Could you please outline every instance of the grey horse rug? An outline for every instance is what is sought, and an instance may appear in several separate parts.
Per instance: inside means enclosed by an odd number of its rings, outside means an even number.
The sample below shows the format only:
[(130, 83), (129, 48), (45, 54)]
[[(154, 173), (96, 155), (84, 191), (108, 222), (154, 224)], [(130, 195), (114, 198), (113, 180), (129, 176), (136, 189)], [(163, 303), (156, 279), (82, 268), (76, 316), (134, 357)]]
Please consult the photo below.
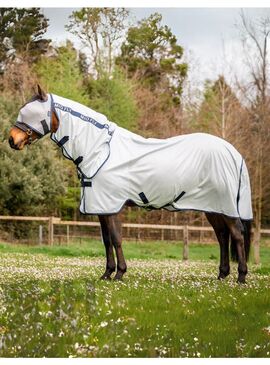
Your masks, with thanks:
[(219, 213), (232, 217), (239, 217), (245, 220), (252, 220), (251, 195), (249, 177), (245, 162), (237, 150), (230, 144), (222, 139), (208, 134), (200, 133), (182, 135), (166, 139), (144, 138), (120, 127), (114, 123), (107, 120), (105, 116), (83, 105), (55, 95), (50, 95), (50, 104), (58, 116), (60, 124), (58, 130), (50, 136), (62, 149), (64, 156), (74, 161), (81, 176), (82, 185), (80, 211), (85, 214), (111, 214), (119, 212), (127, 201), (131, 201), (139, 206), (150, 209), (164, 208), (171, 211), (184, 210), (194, 210)]

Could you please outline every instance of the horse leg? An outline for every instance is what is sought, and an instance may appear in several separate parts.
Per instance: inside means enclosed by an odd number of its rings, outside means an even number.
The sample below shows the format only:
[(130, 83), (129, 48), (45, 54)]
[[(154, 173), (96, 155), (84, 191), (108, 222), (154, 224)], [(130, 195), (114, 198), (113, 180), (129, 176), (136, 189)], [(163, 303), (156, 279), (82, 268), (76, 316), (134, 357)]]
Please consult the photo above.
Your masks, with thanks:
[(115, 270), (116, 266), (114, 257), (113, 246), (111, 242), (111, 240), (109, 228), (108, 217), (106, 216), (99, 216), (99, 220), (101, 225), (101, 230), (103, 242), (105, 247), (106, 255), (106, 268), (104, 273), (101, 277), (100, 279), (106, 280), (110, 280), (111, 279), (111, 275)]
[(223, 279), (227, 276), (228, 276), (230, 272), (229, 259), (229, 229), (222, 215), (213, 213), (206, 213), (206, 216), (209, 222), (212, 226), (214, 230), (218, 240), (220, 248), (220, 262), (218, 279)]
[(117, 258), (117, 271), (114, 280), (121, 280), (123, 276), (127, 269), (127, 267), (124, 256), (122, 248), (122, 237), (121, 226), (121, 222), (118, 216), (119, 215), (112, 215), (110, 216), (109, 217), (109, 221), (110, 233), (111, 241), (115, 249), (116, 254)]
[(235, 240), (238, 257), (238, 277), (237, 281), (240, 283), (245, 283), (245, 279), (247, 272), (247, 267), (245, 251), (244, 238), (244, 227), (240, 219), (238, 218), (231, 218), (223, 216), (229, 228), (232, 238), (233, 239)]

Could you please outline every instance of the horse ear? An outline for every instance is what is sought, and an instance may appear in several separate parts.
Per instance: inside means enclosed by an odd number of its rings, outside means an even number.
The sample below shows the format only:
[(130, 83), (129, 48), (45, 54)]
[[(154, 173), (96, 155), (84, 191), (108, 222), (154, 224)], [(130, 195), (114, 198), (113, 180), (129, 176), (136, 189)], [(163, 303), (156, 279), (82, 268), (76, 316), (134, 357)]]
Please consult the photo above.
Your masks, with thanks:
[(45, 94), (45, 90), (44, 92), (38, 83), (37, 87), (38, 91), (38, 95), (42, 101), (47, 101), (48, 98), (46, 92)]

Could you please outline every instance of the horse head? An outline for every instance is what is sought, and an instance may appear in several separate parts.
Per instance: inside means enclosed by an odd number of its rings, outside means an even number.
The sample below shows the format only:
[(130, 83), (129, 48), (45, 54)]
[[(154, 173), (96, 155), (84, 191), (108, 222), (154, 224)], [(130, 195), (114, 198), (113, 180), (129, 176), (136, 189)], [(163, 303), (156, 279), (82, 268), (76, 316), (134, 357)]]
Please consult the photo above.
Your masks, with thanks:
[(9, 138), (9, 143), (11, 148), (18, 150), (22, 150), (25, 145), (30, 145), (32, 142), (41, 138), (50, 132), (55, 132), (58, 127), (58, 119), (52, 107), (52, 101), (51, 96), (43, 91), (38, 84), (38, 93), (35, 95), (26, 103), (21, 107), (16, 122), (10, 131)]

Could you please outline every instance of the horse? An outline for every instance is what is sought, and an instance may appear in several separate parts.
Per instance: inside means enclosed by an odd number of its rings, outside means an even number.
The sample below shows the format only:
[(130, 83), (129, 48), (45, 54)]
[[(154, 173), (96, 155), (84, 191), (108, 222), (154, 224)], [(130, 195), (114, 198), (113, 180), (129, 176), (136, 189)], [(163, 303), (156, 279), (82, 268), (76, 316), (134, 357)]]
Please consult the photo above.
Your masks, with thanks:
[[(218, 279), (225, 279), (230, 274), (229, 245), (231, 253), (231, 258), (238, 262), (238, 283), (245, 283), (248, 268), (247, 263), (250, 247), (252, 212), (249, 176), (244, 159), (233, 146), (221, 138), (202, 133), (195, 133), (177, 136), (166, 139), (144, 138), (118, 126), (103, 115), (83, 105), (53, 94), (47, 94), (38, 84), (37, 93), (29, 101), (20, 108), (17, 120), (10, 131), (9, 140), (10, 147), (16, 150), (21, 150), (26, 146), (50, 133), (52, 139), (62, 150), (64, 156), (75, 163), (81, 182), (81, 198), (80, 209), (81, 213), (98, 215), (101, 227), (101, 232), (106, 254), (106, 267), (101, 279), (110, 280), (115, 272), (114, 280), (122, 280), (127, 268), (122, 248), (121, 222), (118, 215), (124, 206), (137, 206), (149, 209), (166, 209), (171, 211), (195, 210), (204, 212), (208, 221), (213, 228), (220, 246), (220, 261)], [(115, 261), (114, 250), (116, 254), (117, 261)]]

